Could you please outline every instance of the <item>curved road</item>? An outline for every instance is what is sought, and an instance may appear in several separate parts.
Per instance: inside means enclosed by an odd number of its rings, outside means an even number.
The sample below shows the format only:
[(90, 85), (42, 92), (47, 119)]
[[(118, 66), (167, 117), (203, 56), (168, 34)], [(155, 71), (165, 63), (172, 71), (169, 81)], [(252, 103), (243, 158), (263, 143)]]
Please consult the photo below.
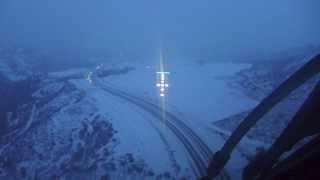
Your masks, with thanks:
[[(166, 125), (170, 130), (179, 140), (184, 146), (193, 162), (193, 168), (195, 172), (195, 176), (199, 179), (207, 175), (206, 170), (208, 166), (210, 160), (213, 155), (212, 151), (210, 149), (195, 132), (182, 121), (173, 114), (165, 110)], [(154, 104), (143, 99), (106, 85), (100, 82), (97, 82), (97, 85), (103, 90), (113, 95), (126, 100), (134, 104), (148, 112), (155, 117), (160, 120), (161, 120), (163, 116), (163, 109)], [(225, 171), (222, 171), (220, 175), (215, 179), (230, 179), (230, 178)]]

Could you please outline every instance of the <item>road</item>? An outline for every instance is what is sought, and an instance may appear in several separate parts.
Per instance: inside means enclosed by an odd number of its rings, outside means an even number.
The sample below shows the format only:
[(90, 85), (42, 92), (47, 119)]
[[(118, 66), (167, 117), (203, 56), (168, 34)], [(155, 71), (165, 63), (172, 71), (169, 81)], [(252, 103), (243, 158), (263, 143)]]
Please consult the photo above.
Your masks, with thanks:
[[(106, 92), (123, 99), (141, 108), (149, 113), (162, 122), (163, 113), (165, 113), (166, 120), (165, 124), (170, 131), (174, 134), (183, 145), (188, 153), (193, 163), (193, 168), (195, 175), (198, 179), (206, 175), (206, 171), (209, 161), (213, 154), (209, 147), (203, 141), (196, 133), (181, 120), (173, 114), (165, 110), (165, 111), (160, 107), (144, 99), (130, 94), (121, 90), (112, 87), (100, 81), (96, 81), (96, 85)], [(223, 172), (215, 179), (231, 179), (225, 171), (221, 171)]]

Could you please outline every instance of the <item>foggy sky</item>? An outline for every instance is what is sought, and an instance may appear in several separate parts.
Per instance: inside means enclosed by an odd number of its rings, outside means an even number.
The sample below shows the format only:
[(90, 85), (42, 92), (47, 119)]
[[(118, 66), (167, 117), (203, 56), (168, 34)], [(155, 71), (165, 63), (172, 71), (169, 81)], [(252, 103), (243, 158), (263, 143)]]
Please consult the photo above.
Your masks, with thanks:
[(193, 54), (198, 55), (229, 54), (245, 52), (266, 52), (311, 44), (320, 44), (320, 14), (318, 10), (320, 6), (320, 1), (316, 0), (245, 0), (241, 1), (231, 0), (29, 0), (25, 1), (19, 0), (0, 0), (0, 40), (23, 44), (27, 46), (48, 49), (77, 49), (81, 51), (89, 51), (110, 52), (146, 54), (155, 52), (159, 46), (174, 54), (187, 55)]

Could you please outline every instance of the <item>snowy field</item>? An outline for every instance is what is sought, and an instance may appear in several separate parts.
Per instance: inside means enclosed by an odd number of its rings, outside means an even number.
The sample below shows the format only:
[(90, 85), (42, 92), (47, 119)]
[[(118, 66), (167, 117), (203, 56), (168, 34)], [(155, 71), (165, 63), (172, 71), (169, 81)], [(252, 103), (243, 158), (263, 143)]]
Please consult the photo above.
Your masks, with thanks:
[[(29, 156), (33, 149), (37, 152), (33, 158), (44, 156), (47, 152), (46, 147), (52, 146), (50, 157), (41, 164), (35, 165), (36, 161), (28, 162), (21, 160), (17, 161), (18, 166), (28, 172), (28, 177), (32, 177), (37, 168), (44, 168), (39, 176), (48, 177), (57, 174), (62, 177), (76, 177), (80, 175), (77, 168), (88, 170), (87, 177), (94, 176), (98, 178), (107, 174), (112, 179), (194, 179), (204, 174), (212, 153), (216, 152), (222, 146), (230, 132), (212, 126), (214, 122), (252, 108), (257, 102), (244, 95), (241, 90), (232, 88), (229, 84), (237, 73), (241, 70), (252, 67), (248, 64), (240, 64), (211, 62), (205, 64), (192, 61), (183, 61), (166, 63), (164, 71), (171, 72), (167, 77), (169, 85), (167, 94), (163, 97), (159, 96), (158, 86), (156, 87), (159, 65), (157, 61), (147, 63), (132, 61), (100, 64), (95, 67), (83, 69), (71, 69), (64, 71), (50, 73), (43, 81), (40, 90), (33, 93), (33, 103), (37, 102), (44, 105), (39, 105), (34, 111), (35, 116), (30, 116), (27, 124), (19, 124), (20, 135), (10, 137), (6, 139), (21, 139), (14, 143), (5, 143), (7, 148), (1, 148), (1, 153), (12, 158), (18, 158), (11, 150), (26, 152), (18, 156), (22, 159)], [(261, 144), (245, 138), (232, 155), (220, 178), (228, 176), (232, 179), (241, 179), (241, 173), (248, 161), (248, 157), (255, 153), (255, 148)], [(31, 150), (24, 150), (25, 146), (14, 148), (16, 144), (23, 145), (25, 140), (32, 145)], [(3, 177), (10, 176), (10, 171), (3, 167)], [(46, 175), (46, 171), (50, 168), (54, 169), (51, 174)], [(61, 157), (60, 151), (69, 152)], [(35, 140), (30, 141), (29, 135)], [(49, 116), (43, 119), (43, 115)], [(49, 164), (53, 160), (57, 162)], [(27, 113), (23, 116), (28, 117)]]
[[(172, 110), (180, 111), (182, 113), (195, 123), (206, 124), (213, 122), (252, 108), (257, 102), (247, 97), (241, 92), (236, 89), (231, 89), (228, 85), (228, 78), (234, 75), (241, 70), (250, 67), (250, 64), (216, 63), (211, 63), (200, 65), (194, 62), (184, 63), (179, 63), (169, 62), (164, 71), (169, 71), (171, 75), (168, 75), (169, 83), (169, 91), (166, 98), (166, 101)], [(136, 70), (120, 76), (112, 76), (105, 78), (105, 82), (123, 90), (142, 96), (155, 102), (159, 102), (161, 98), (157, 90), (156, 83), (156, 73), (158, 70), (158, 64), (139, 64), (138, 66), (134, 66)]]
[[(218, 63), (211, 63), (200, 65), (194, 62), (184, 63), (179, 63), (169, 62), (164, 70), (171, 72), (168, 77), (169, 85), (169, 90), (165, 97), (160, 97), (156, 86), (157, 78), (158, 64), (139, 63), (139, 65), (131, 64), (125, 65), (133, 66), (135, 70), (122, 75), (103, 77), (103, 83), (147, 100), (161, 107), (161, 103), (165, 98), (166, 104), (165, 108), (176, 115), (192, 128), (209, 146), (213, 153), (224, 144), (225, 138), (217, 133), (218, 130), (211, 126), (212, 122), (225, 118), (252, 108), (258, 102), (247, 97), (240, 91), (236, 89), (231, 89), (228, 85), (229, 78), (233, 76), (242, 69), (249, 68), (250, 64)], [(171, 170), (173, 165), (171, 161), (161, 155), (161, 158), (154, 157), (154, 150), (159, 154), (169, 154), (164, 152), (166, 150), (177, 152), (173, 154), (173, 158), (180, 165), (183, 170), (188, 171), (188, 161), (182, 147), (168, 130), (167, 130), (159, 124), (152, 124), (154, 121), (150, 115), (134, 105), (119, 98), (105, 97), (107, 95), (101, 95), (95, 94), (96, 98), (101, 102), (101, 107), (105, 106), (112, 107), (112, 110), (108, 109), (108, 113), (116, 117), (114, 122), (116, 129), (126, 133), (118, 133), (126, 143), (119, 144), (119, 149), (127, 150), (130, 149), (144, 156), (155, 169), (164, 170)], [(245, 149), (241, 152), (236, 150), (226, 168), (232, 179), (239, 179), (241, 171), (247, 162), (242, 153), (247, 151), (250, 155), (259, 143), (246, 142), (251, 144), (251, 149)], [(160, 127), (160, 131), (168, 142), (164, 142), (155, 130)], [(86, 82), (92, 89), (97, 80), (93, 76), (92, 83)], [(168, 143), (166, 148), (165, 143)]]
[[(175, 173), (174, 171), (176, 164), (172, 163), (176, 160), (168, 155), (169, 152), (175, 150), (179, 152), (183, 151), (183, 147), (179, 145), (172, 135), (165, 135), (166, 130), (162, 129), (162, 124), (157, 122), (153, 117), (131, 103), (107, 93), (92, 83), (91, 84), (84, 80), (77, 80), (72, 83), (76, 83), (78, 88), (87, 92), (87, 96), (98, 108), (98, 114), (101, 114), (111, 118), (111, 122), (118, 133), (117, 134), (120, 141), (115, 150), (116, 154), (121, 155), (129, 152), (142, 159), (154, 170), (156, 174), (167, 172)], [(180, 167), (179, 174), (188, 175), (192, 176), (191, 170), (189, 169), (189, 165), (185, 157), (186, 156), (183, 152), (178, 159)], [(171, 143), (170, 147), (167, 143)], [(175, 147), (173, 150), (171, 146)], [(162, 136), (165, 136), (165, 140)]]

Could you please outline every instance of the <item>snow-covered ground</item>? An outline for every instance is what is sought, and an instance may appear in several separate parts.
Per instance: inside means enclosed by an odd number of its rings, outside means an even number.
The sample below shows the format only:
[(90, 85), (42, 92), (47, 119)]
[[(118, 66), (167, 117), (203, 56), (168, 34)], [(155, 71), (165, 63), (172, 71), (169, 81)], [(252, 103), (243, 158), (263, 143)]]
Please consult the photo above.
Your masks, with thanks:
[[(168, 76), (169, 86), (169, 90), (166, 99), (169, 108), (173, 110), (179, 111), (196, 124), (208, 124), (212, 122), (249, 109), (253, 107), (257, 102), (249, 98), (236, 89), (231, 89), (228, 85), (228, 79), (241, 70), (251, 67), (249, 64), (231, 63), (216, 63), (212, 62), (207, 64), (201, 65), (194, 62), (178, 63), (173, 62), (168, 63), (164, 70), (171, 72)], [(135, 71), (119, 76), (111, 76), (105, 78), (105, 82), (123, 90), (130, 92), (154, 101), (155, 102), (160, 102), (163, 97), (160, 97), (156, 87), (157, 73), (159, 64), (141, 63), (134, 65)]]
[[(146, 100), (160, 107), (164, 98), (160, 96), (156, 86), (157, 74), (159, 65), (157, 60), (151, 63), (131, 61), (114, 64), (102, 63), (91, 69), (73, 69), (52, 73), (47, 76), (43, 75), (34, 87), (40, 88), (31, 94), (31, 101), (21, 105), (27, 112), (20, 112), (16, 109), (8, 119), (14, 132), (21, 132), (19, 136), (12, 133), (5, 134), (1, 141), (4, 145), (0, 152), (0, 176), (5, 177), (47, 177), (76, 178), (82, 174), (84, 179), (91, 176), (95, 179), (107, 176), (114, 179), (158, 179), (177, 179), (181, 178), (194, 179), (194, 175), (192, 167), (193, 161), (185, 146), (165, 124), (151, 113), (133, 103), (113, 95), (103, 90), (102, 85), (110, 86)], [(195, 61), (170, 60), (166, 62), (165, 71), (169, 71), (169, 90), (165, 98), (165, 109), (173, 114), (191, 128), (209, 147), (212, 152), (217, 151), (223, 144), (228, 133), (221, 129), (212, 127), (212, 122), (252, 108), (257, 102), (247, 97), (239, 90), (230, 88), (228, 82), (237, 72), (252, 67), (248, 64), (212, 62), (199, 64)], [(240, 179), (241, 172), (255, 148), (259, 144), (248, 140), (243, 144), (250, 144), (250, 149), (243, 147), (235, 151), (226, 167), (227, 173), (234, 179)], [(14, 167), (7, 166), (8, 162), (14, 162)], [(47, 155), (48, 148), (52, 149)], [(14, 152), (23, 152), (18, 155)]]
[[(249, 98), (236, 89), (231, 89), (228, 83), (229, 78), (233, 76), (239, 71), (250, 67), (250, 64), (230, 63), (216, 63), (214, 62), (201, 65), (194, 62), (180, 63), (169, 62), (164, 70), (171, 72), (168, 77), (169, 85), (169, 90), (165, 98), (167, 110), (174, 113), (193, 129), (209, 146), (213, 152), (217, 151), (223, 144), (225, 140), (222, 135), (218, 133), (217, 129), (212, 128), (211, 123), (216, 120), (219, 120), (249, 109), (253, 107), (257, 102)], [(164, 98), (160, 97), (156, 86), (157, 74), (159, 64), (140, 63), (138, 64), (130, 64), (135, 70), (120, 76), (110, 76), (102, 79), (104, 83), (148, 100), (161, 107), (161, 102)], [(243, 151), (236, 151), (233, 155), (226, 168), (232, 179), (240, 179), (241, 171), (246, 164), (247, 160), (243, 153), (244, 152), (251, 154), (255, 151), (255, 147), (262, 144), (257, 143), (247, 142), (251, 144), (252, 149), (248, 149)], [(122, 107), (118, 107), (116, 107), (113, 112), (122, 111), (128, 116), (132, 116), (126, 108)], [(128, 109), (135, 109), (140, 112), (141, 110), (127, 102)], [(145, 124), (148, 117), (142, 110), (143, 117)], [(175, 155), (180, 155), (183, 151), (175, 149)], [(144, 137), (140, 139), (147, 143), (151, 143)], [(126, 125), (131, 123), (129, 121), (123, 128), (131, 128)], [(125, 145), (125, 149), (132, 148), (136, 146), (129, 147)], [(130, 136), (136, 136), (140, 134), (134, 133)], [(178, 158), (178, 162), (181, 163), (181, 158)], [(94, 77), (92, 84), (96, 83)], [(155, 143), (157, 139), (151, 138)], [(121, 121), (120, 126), (124, 126)], [(168, 129), (167, 134), (170, 134)], [(187, 156), (185, 153), (183, 156)]]
[[(8, 51), (4, 49), (0, 54), (0, 92), (2, 96), (0, 104), (0, 179), (55, 179), (180, 179), (194, 179), (195, 159), (202, 159), (206, 164), (208, 159), (199, 144), (191, 136), (197, 134), (213, 153), (221, 147), (232, 131), (248, 112), (281, 81), (308, 60), (304, 51), (291, 55), (283, 62), (273, 57), (267, 57), (272, 60), (257, 64), (236, 63), (217, 61), (200, 61), (196, 59), (164, 59), (164, 71), (169, 71), (168, 79), (169, 87), (165, 97), (160, 97), (157, 84), (157, 72), (160, 68), (159, 59), (141, 61), (137, 59), (133, 61), (125, 58), (103, 62), (103, 57), (97, 66), (80, 68), (72, 67), (68, 70), (48, 73), (35, 71), (30, 59), (36, 62), (32, 54), (26, 56), (25, 51)], [(275, 139), (281, 128), (285, 127), (288, 121), (283, 121), (283, 117), (290, 119), (288, 114), (294, 112), (314, 83), (309, 83), (293, 94), (288, 103), (284, 103), (260, 124), (237, 146), (225, 168), (231, 179), (241, 179), (242, 170), (255, 153), (257, 147), (268, 147), (270, 143), (269, 139)], [(192, 129), (194, 134), (185, 131), (171, 118), (170, 123), (176, 127), (183, 137), (178, 137), (168, 125), (169, 119), (161, 119), (161, 108), (169, 112), (176, 118)], [(106, 90), (111, 88), (125, 92), (132, 97), (142, 98), (138, 103), (119, 96)], [(148, 108), (145, 102), (151, 103), (155, 108)]]
[[(315, 49), (312, 48), (307, 50), (303, 49), (299, 51), (298, 50), (282, 55), (281, 58), (275, 57), (269, 57), (269, 59), (276, 59), (271, 63), (268, 61), (254, 64), (251, 68), (243, 70), (234, 77), (235, 78), (230, 85), (232, 89), (238, 89), (245, 93), (248, 96), (259, 101), (268, 95), (281, 83), (306, 63), (319, 52), (319, 48)], [(248, 137), (270, 144), (274, 142), (287, 125), (319, 80), (319, 75), (304, 83), (305, 84), (293, 91), (288, 98), (286, 98), (281, 102), (275, 106), (272, 110), (259, 120), (257, 124), (247, 133)], [(229, 131), (233, 131), (247, 115), (251, 111), (249, 110), (234, 115), (230, 117), (225, 118), (213, 123), (215, 125), (228, 130)]]
[[(129, 152), (142, 159), (153, 169), (156, 174), (159, 174), (165, 172), (170, 172), (171, 176), (177, 178), (182, 175), (187, 176), (193, 176), (186, 158), (186, 154), (182, 153), (178, 154), (174, 157), (169, 154), (173, 151), (184, 152), (183, 148), (171, 134), (167, 135), (163, 133), (168, 132), (162, 128), (161, 124), (148, 113), (137, 107), (129, 102), (116, 97), (104, 91), (99, 87), (85, 80), (77, 80), (72, 82), (80, 89), (87, 92), (87, 96), (98, 108), (96, 113), (105, 115), (111, 119), (111, 122), (117, 131), (117, 135), (120, 140), (115, 149), (116, 154), (124, 154)], [(175, 161), (180, 162), (175, 165)], [(179, 170), (175, 169), (178, 165)], [(172, 147), (176, 147), (173, 150)]]

